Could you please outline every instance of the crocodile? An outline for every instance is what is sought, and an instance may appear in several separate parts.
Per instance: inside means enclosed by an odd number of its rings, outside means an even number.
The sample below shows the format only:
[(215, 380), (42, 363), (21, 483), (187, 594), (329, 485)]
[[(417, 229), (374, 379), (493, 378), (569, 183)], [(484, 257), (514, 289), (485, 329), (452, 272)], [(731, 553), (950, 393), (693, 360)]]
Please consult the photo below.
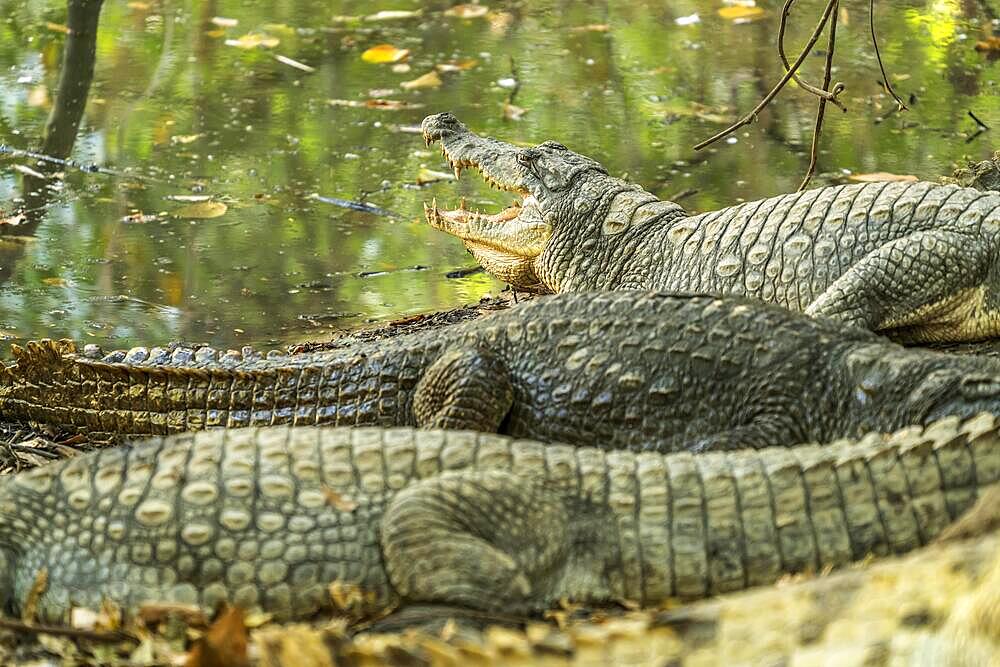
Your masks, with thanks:
[(943, 416), (967, 417), (982, 411), (1000, 413), (1000, 361), (904, 348), (869, 332), (748, 299), (624, 291), (547, 295), (473, 322), (332, 350), (268, 358), (207, 348), (136, 348), (95, 358), (99, 351), (76, 352), (73, 343), (47, 341), (14, 348), (15, 364), (0, 367), (0, 411), (6, 419), (56, 424), (93, 432), (163, 434), (204, 428), (294, 424), (413, 426), (497, 432), (551, 442), (661, 451), (702, 451), (832, 440), (927, 423)]
[(671, 598), (692, 599), (767, 584), (791, 572), (817, 572), (875, 555), (909, 551), (931, 540), (1000, 481), (1000, 421), (985, 412), (969, 419), (945, 418), (927, 426), (829, 443), (702, 454), (613, 451), (536, 442), (467, 431), (361, 428), (272, 427), (212, 430), (154, 438), (128, 447), (105, 448), (0, 480), (0, 590), (6, 610), (22, 612), (29, 603), (40, 620), (59, 621), (75, 606), (96, 609), (109, 600), (128, 613), (148, 601), (197, 605), (210, 610), (224, 602), (269, 613), (279, 620), (304, 618), (331, 608), (360, 619), (416, 603), (522, 614), (541, 612), (563, 599), (592, 603), (627, 601), (650, 606)]
[(485, 269), (520, 290), (552, 292), (631, 289), (681, 290), (744, 295), (885, 334), (901, 342), (968, 341), (1000, 336), (1000, 193), (925, 182), (876, 182), (825, 187), (760, 200), (692, 216), (678, 204), (660, 199), (638, 186), (611, 176), (599, 163), (550, 140), (527, 149), (475, 134), (448, 112), (426, 117), (422, 125), (425, 142), (437, 142), (459, 177), (463, 168), (475, 168), (489, 184), (524, 198), (498, 214), (439, 209), (436, 201), (424, 211), (430, 225), (460, 238)]

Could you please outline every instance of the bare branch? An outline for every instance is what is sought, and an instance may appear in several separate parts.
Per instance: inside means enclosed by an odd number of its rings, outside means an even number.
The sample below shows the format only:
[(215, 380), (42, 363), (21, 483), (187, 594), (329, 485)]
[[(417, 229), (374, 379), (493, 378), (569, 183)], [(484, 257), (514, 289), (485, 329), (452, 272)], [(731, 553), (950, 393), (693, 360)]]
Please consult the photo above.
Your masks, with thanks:
[[(845, 88), (844, 84), (839, 82), (830, 90), (818, 88), (807, 83), (796, 74), (793, 79), (800, 87), (816, 96), (833, 104), (846, 113), (847, 109), (837, 97)], [(790, 65), (785, 53), (784, 42), (787, 20), (795, 0), (786, 0), (782, 10), (779, 22), (777, 45), (778, 52), (786, 71), (790, 70)], [(834, 15), (834, 24), (837, 19)]]
[(882, 76), (884, 86), (886, 90), (894, 99), (898, 106), (898, 111), (908, 110), (908, 108), (900, 97), (896, 93), (888, 79), (880, 52), (875, 30), (875, 9), (874, 11), (875, 0), (869, 0), (869, 21), (872, 40), (877, 60)]
[(796, 60), (782, 78), (760, 102), (747, 114), (738, 121), (710, 138), (694, 146), (694, 150), (700, 150), (733, 133), (738, 129), (755, 121), (757, 116), (777, 95), (793, 76), (808, 56), (826, 25), (834, 6), (837, 4), (837, 0), (829, 0), (822, 16), (814, 32)]
[[(811, 146), (810, 161), (808, 168), (803, 180), (799, 186), (798, 191), (804, 190), (814, 175), (818, 159), (819, 144), (827, 99), (820, 97), (817, 110)], [(828, 46), (825, 64), (823, 84), (823, 91), (829, 90), (832, 77), (832, 68), (836, 41), (837, 15), (840, 0), (834, 0), (834, 12), (833, 19), (830, 25)], [(833, 91), (843, 90), (843, 84), (838, 83), (834, 86)]]

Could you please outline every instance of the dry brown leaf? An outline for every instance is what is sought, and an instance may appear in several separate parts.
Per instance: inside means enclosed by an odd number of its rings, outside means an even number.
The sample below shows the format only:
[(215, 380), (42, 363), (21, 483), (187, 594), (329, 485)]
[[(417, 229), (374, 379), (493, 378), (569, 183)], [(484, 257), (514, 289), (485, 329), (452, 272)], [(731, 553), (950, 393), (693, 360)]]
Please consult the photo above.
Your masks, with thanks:
[(228, 208), (226, 204), (222, 202), (212, 201), (195, 203), (180, 208), (173, 212), (174, 217), (178, 218), (199, 219), (210, 219), (219, 217), (223, 215), (227, 212)]
[(486, 16), (490, 9), (486, 6), (475, 4), (461, 4), (452, 7), (444, 12), (445, 16), (460, 18), (464, 19), (479, 18)]
[(337, 509), (344, 512), (351, 512), (358, 507), (358, 503), (338, 493), (327, 486), (323, 486), (322, 489), (328, 503)]
[(279, 38), (259, 33), (249, 33), (237, 39), (227, 39), (224, 43), (228, 46), (232, 46), (243, 49), (268, 48), (275, 48), (280, 42)]
[(195, 605), (191, 605), (179, 603), (150, 603), (142, 603), (137, 610), (137, 617), (148, 627), (152, 627), (166, 621), (171, 617), (177, 617), (185, 626), (197, 628), (204, 628), (208, 626), (208, 620), (201, 609)]
[(34, 581), (26, 597), (25, 602), (22, 608), (21, 621), (28, 623), (33, 623), (36, 617), (38, 601), (47, 588), (48, 582), (48, 573), (47, 568), (42, 567), (37, 573)]
[(409, 55), (409, 49), (401, 49), (389, 44), (379, 44), (364, 51), (361, 57), (363, 61), (371, 63), (396, 63), (405, 60)]
[(990, 36), (985, 40), (976, 42), (975, 46), (975, 50), (981, 52), (1000, 53), (1000, 36)]
[(874, 172), (863, 174), (853, 174), (849, 176), (849, 181), (866, 183), (871, 182), (907, 182), (920, 180), (914, 175), (902, 175), (885, 172)]
[(755, 6), (730, 6), (721, 8), (718, 11), (719, 16), (725, 19), (732, 20), (740, 20), (747, 21), (761, 18), (765, 13), (762, 8)]
[(442, 86), (442, 81), (437, 72), (433, 70), (415, 79), (401, 83), (400, 87), (407, 90), (425, 88), (436, 88)]
[(213, 623), (204, 636), (195, 643), (188, 655), (185, 667), (244, 667), (250, 664), (247, 653), (248, 641), (248, 633), (244, 623), (242, 611), (236, 607), (229, 607), (223, 611), (219, 618)]

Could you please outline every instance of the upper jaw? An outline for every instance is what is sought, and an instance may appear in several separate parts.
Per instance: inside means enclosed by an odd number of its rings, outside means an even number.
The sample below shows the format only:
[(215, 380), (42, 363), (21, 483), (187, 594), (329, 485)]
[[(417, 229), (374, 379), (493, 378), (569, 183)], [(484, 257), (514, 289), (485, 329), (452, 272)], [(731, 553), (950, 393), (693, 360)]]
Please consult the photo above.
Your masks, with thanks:
[(477, 135), (471, 131), (449, 111), (426, 117), (421, 124), (423, 137), (427, 146), (436, 141), (440, 142), (442, 154), (453, 168), (456, 178), (460, 177), (462, 169), (471, 167), (477, 170), (488, 185), (503, 190), (528, 195), (530, 191), (525, 182), (525, 169), (516, 159), (522, 149), (501, 141)]

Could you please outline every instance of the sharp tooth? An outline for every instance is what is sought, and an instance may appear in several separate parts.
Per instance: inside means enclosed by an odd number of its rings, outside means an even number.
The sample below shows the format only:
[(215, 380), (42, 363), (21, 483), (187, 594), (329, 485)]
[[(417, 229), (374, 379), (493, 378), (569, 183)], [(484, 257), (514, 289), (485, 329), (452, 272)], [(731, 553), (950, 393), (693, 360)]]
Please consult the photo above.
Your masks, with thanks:
[(468, 210), (466, 208), (466, 201), (465, 197), (462, 197), (460, 201), (460, 210), (464, 211)]
[(432, 204), (431, 206), (432, 208), (436, 213), (437, 209), (436, 198), (435, 196), (432, 200)]
[(462, 167), (458, 164), (454, 164), (453, 167), (454, 173), (456, 180), (460, 180)]

